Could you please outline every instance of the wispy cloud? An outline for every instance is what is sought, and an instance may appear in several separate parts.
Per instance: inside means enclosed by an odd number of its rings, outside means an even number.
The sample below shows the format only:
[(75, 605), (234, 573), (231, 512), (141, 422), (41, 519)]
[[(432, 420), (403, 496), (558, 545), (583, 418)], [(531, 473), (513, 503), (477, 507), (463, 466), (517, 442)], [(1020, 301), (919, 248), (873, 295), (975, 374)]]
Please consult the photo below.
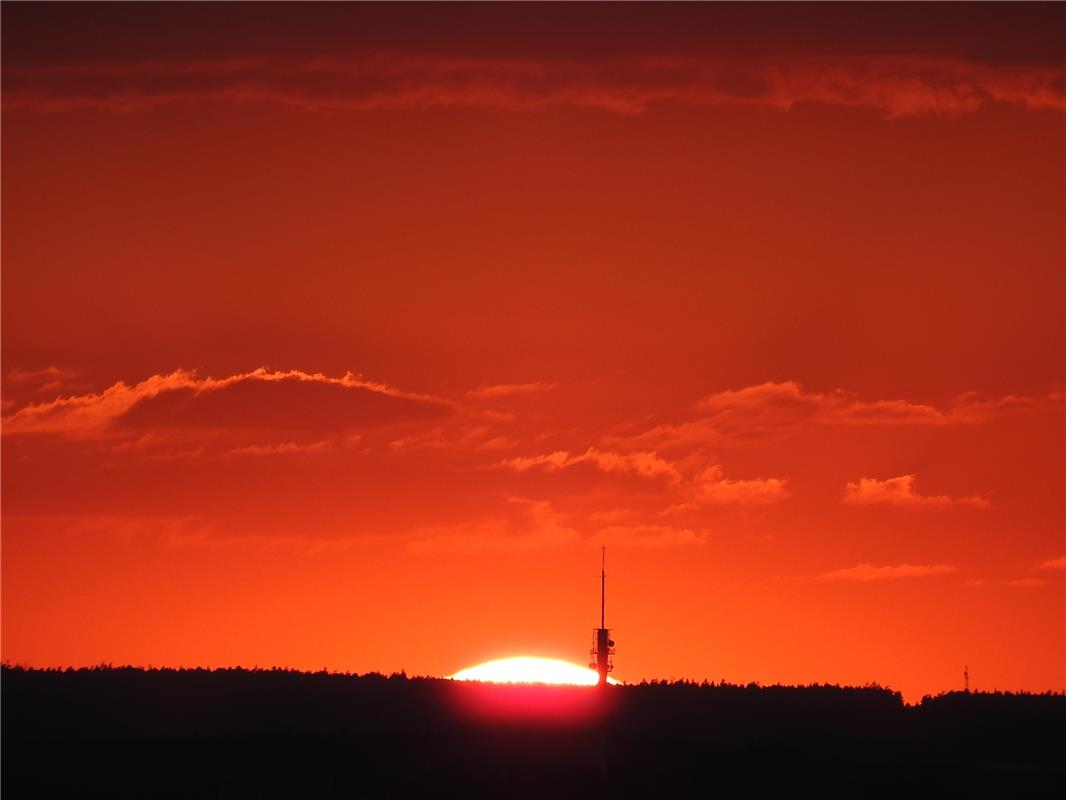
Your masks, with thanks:
[(986, 499), (975, 495), (960, 497), (954, 497), (946, 495), (920, 495), (915, 487), (916, 475), (909, 474), (883, 480), (865, 477), (861, 478), (856, 482), (847, 482), (843, 502), (852, 505), (869, 505), (888, 504), (910, 509), (942, 510), (952, 507), (990, 508), (991, 504)]
[(1030, 577), (1026, 577), (1005, 581), (1004, 585), (1008, 587), (1025, 589), (1028, 588), (1036, 588), (1044, 586), (1047, 582), (1043, 579)]
[(543, 468), (549, 470), (558, 470), (581, 464), (590, 464), (605, 472), (628, 472), (651, 478), (664, 477), (674, 481), (680, 480), (681, 475), (676, 467), (653, 452), (640, 452), (624, 453), (600, 450), (590, 447), (584, 453), (572, 454), (567, 451), (557, 451), (542, 455), (507, 459), (501, 465), (520, 472), (535, 468)]
[(787, 498), (789, 493), (786, 487), (788, 478), (761, 478), (742, 480), (724, 479), (722, 467), (714, 464), (702, 471), (696, 478), (700, 500), (716, 504), (733, 504), (743, 506), (763, 506), (775, 504)]
[(179, 369), (171, 373), (154, 375), (133, 385), (121, 381), (100, 392), (58, 398), (50, 402), (27, 404), (3, 417), (3, 434), (47, 433), (80, 436), (99, 435), (119, 427), (129, 430), (149, 430), (159, 428), (316, 429), (329, 428), (342, 429), (403, 419), (443, 417), (451, 408), (437, 398), (410, 393), (348, 373), (338, 378), (295, 370), (275, 371), (262, 368), (219, 378), (198, 376), (194, 371)]
[(619, 525), (606, 527), (599, 530), (595, 537), (596, 541), (611, 546), (647, 548), (659, 548), (679, 546), (701, 545), (707, 541), (708, 532), (702, 529), (680, 528), (667, 525), (650, 525)]
[(482, 424), (461, 424), (450, 426), (435, 426), (389, 441), (389, 448), (396, 451), (439, 450), (464, 450), (470, 452), (493, 452), (511, 449), (519, 444), (518, 440), (500, 433), (498, 429), (492, 425)]
[(569, 545), (582, 541), (579, 532), (568, 524), (565, 515), (555, 509), (550, 502), (513, 497), (509, 499), (512, 513), (481, 520), (470, 520), (450, 525), (426, 527), (415, 530), (407, 546), (408, 551), (419, 553), (450, 552), (464, 553), (481, 552), (517, 552)]
[(1066, 394), (1056, 390), (1042, 396), (1008, 395), (988, 399), (971, 392), (963, 395), (946, 408), (899, 399), (867, 400), (842, 389), (825, 392), (809, 391), (796, 381), (764, 383), (715, 393), (702, 398), (695, 404), (696, 418), (682, 422), (661, 424), (639, 433), (620, 432), (607, 436), (605, 442), (613, 446), (652, 449), (699, 446), (726, 440), (756, 439), (783, 435), (803, 425), (936, 427), (979, 424), (1007, 411), (1031, 409), (1065, 402)]
[(303, 444), (289, 441), (278, 444), (249, 445), (233, 448), (227, 451), (227, 455), (258, 457), (322, 452), (330, 446), (328, 441), (319, 441)]
[(556, 382), (538, 382), (515, 384), (501, 384), (489, 385), (467, 391), (466, 395), (471, 398), (482, 400), (487, 400), (518, 395), (538, 394), (550, 391), (556, 387)]
[(5, 65), (3, 108), (52, 112), (91, 109), (131, 113), (173, 104), (206, 103), (267, 103), (305, 111), (366, 111), (437, 108), (485, 108), (514, 111), (551, 107), (591, 108), (618, 114), (640, 114), (661, 106), (761, 106), (784, 110), (806, 102), (869, 109), (889, 117), (973, 113), (993, 103), (1008, 103), (1027, 109), (1065, 109), (1066, 101), (1059, 68), (1045, 66), (999, 66), (946, 57), (857, 56), (745, 59), (659, 53), (629, 56), (559, 57), (444, 56), (413, 51), (281, 59), (258, 56), (209, 60), (145, 60), (107, 64)]
[(948, 565), (914, 565), (905, 563), (893, 566), (877, 566), (867, 563), (862, 563), (855, 566), (824, 573), (817, 576), (817, 580), (828, 581), (847, 581), (864, 582), (937, 576), (954, 572), (956, 567)]
[(58, 392), (67, 387), (79, 376), (76, 370), (54, 366), (49, 366), (39, 370), (30, 370), (12, 369), (7, 373), (6, 381), (10, 383), (30, 385), (38, 393)]

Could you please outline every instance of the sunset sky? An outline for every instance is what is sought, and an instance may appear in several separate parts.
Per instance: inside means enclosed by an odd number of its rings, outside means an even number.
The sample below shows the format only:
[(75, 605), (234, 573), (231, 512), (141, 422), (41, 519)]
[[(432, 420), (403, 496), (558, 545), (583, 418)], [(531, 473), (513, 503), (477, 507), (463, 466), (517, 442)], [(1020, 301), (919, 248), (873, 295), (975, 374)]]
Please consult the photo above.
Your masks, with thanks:
[(586, 664), (598, 615), (599, 546), (608, 546), (608, 621), (618, 641), (615, 678), (886, 684), (911, 699), (961, 686), (964, 664), (976, 689), (1066, 690), (1066, 88), (1063, 5), (635, 5), (4, 5), (2, 12), (2, 659), (15, 664), (264, 665), (445, 675), (492, 658), (533, 654)]

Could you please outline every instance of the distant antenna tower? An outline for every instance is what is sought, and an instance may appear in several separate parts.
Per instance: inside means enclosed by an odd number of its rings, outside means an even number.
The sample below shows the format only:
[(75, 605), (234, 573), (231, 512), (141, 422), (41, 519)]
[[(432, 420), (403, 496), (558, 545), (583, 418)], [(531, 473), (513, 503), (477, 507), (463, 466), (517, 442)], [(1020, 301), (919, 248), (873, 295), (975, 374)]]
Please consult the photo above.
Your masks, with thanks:
[(964, 691), (969, 694), (969, 680), (968, 665), (964, 665)]
[(606, 546), (601, 548), (601, 616), (599, 628), (594, 630), (593, 648), (590, 652), (592, 659), (588, 668), (597, 670), (599, 686), (606, 685), (608, 673), (613, 670), (614, 641), (610, 638), (610, 630), (605, 627), (605, 554)]

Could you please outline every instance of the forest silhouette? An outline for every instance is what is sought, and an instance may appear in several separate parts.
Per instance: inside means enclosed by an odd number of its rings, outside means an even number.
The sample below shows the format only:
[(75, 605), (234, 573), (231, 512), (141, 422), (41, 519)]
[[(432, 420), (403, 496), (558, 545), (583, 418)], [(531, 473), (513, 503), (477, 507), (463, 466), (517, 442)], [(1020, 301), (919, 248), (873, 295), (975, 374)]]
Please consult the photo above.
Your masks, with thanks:
[(660, 681), (612, 687), (513, 686), (463, 683), (434, 678), (266, 669), (150, 669), (108, 666), (43, 670), (2, 666), (2, 789), (5, 796), (220, 797), (302, 796), (393, 797), (423, 793), (521, 797), (700, 796), (809, 788), (852, 793), (893, 791), (1002, 792), (1009, 795), (1066, 788), (1066, 696), (1050, 693), (951, 692), (906, 705), (899, 693), (879, 686), (770, 686)]

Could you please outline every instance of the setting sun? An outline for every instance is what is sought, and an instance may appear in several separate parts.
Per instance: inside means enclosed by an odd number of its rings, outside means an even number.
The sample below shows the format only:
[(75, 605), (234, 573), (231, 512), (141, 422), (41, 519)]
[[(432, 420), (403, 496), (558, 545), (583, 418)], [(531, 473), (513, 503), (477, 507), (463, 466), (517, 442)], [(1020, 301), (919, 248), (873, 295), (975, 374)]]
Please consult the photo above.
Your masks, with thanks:
[(422, 797), (462, 798), (843, 794), (873, 784), (894, 795), (1049, 795), (1066, 781), (1066, 44), (1066, 2), (810, 2), (7, 2), (0, 0), (0, 759), (3, 796)]
[[(450, 677), (454, 680), (499, 683), (533, 683), (575, 685), (596, 685), (598, 677), (596, 671), (559, 659), (521, 656), (492, 660), (461, 670)], [(609, 677), (607, 681), (613, 685), (619, 682)]]

